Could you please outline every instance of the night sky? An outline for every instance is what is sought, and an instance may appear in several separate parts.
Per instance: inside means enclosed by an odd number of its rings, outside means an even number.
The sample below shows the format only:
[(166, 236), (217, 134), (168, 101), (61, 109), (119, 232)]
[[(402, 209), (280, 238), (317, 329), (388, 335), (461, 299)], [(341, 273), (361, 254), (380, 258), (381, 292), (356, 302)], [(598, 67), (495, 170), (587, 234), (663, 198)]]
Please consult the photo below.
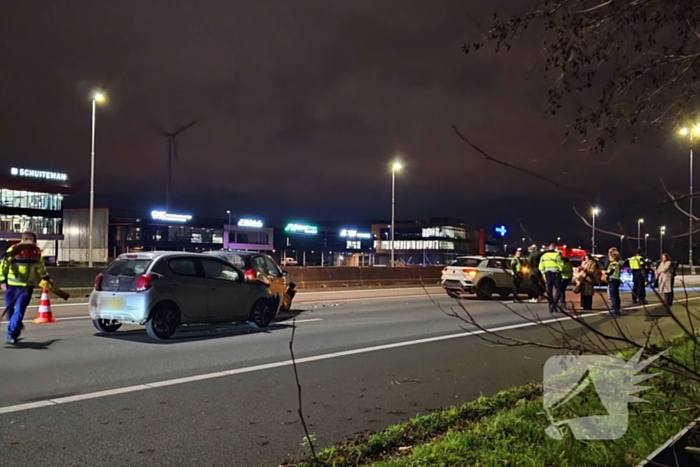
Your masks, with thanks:
[[(283, 220), (389, 218), (391, 178), (387, 163), (397, 154), (407, 167), (397, 180), (397, 219), (455, 216), (487, 229), (504, 222), (519, 239), (519, 218), (530, 233), (544, 241), (555, 235), (589, 235), (572, 211), (600, 203), (602, 227), (636, 231), (636, 218), (645, 217), (650, 227), (685, 223), (671, 208), (653, 205), (664, 196), (658, 181), (662, 177), (674, 190), (687, 191), (687, 149), (672, 133), (654, 134), (634, 145), (620, 143), (597, 155), (580, 150), (576, 139), (564, 141), (568, 114), (546, 116), (546, 81), (538, 66), (536, 31), (506, 54), (487, 50), (464, 56), (460, 46), (476, 37), (497, 10), (500, 15), (524, 10), (524, 0), (417, 1), (413, 0), (239, 1), (221, 0), (57, 1), (5, 0), (0, 21), (0, 155), (6, 164), (61, 171), (88, 185), (90, 156), (90, 91), (105, 88), (109, 100), (97, 110), (97, 206), (155, 208), (164, 205), (167, 142), (151, 124), (170, 130), (195, 120), (199, 123), (179, 138), (179, 157), (174, 166), (173, 211), (221, 216), (230, 208), (236, 214)], [(585, 196), (557, 189), (525, 175), (489, 163), (458, 139), (451, 129), (453, 124), (491, 154), (592, 194)], [(69, 201), (69, 206), (87, 206), (87, 190)], [(622, 204), (621, 198), (639, 199), (640, 204)]]

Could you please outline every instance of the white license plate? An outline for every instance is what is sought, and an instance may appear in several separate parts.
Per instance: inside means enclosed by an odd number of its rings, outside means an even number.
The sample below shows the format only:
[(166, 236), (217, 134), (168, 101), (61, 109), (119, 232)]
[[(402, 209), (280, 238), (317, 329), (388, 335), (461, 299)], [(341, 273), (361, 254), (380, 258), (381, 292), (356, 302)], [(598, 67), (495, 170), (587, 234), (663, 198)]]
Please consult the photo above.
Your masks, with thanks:
[(100, 307), (103, 310), (121, 310), (125, 308), (125, 303), (123, 299), (115, 298), (109, 298), (111, 299), (106, 299), (101, 302)]

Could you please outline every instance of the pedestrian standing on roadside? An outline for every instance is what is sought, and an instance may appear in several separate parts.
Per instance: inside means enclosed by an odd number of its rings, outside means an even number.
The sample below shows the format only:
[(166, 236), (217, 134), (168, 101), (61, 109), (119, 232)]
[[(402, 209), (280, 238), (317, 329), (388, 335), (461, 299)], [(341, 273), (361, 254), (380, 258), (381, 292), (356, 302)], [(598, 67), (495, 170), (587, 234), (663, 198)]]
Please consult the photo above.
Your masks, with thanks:
[(628, 260), (633, 277), (633, 282), (632, 293), (633, 303), (635, 304), (639, 303), (643, 305), (647, 305), (646, 296), (646, 289), (647, 275), (645, 267), (646, 259), (642, 256), (642, 252), (641, 248), (637, 248), (634, 256), (630, 257)]
[(16, 344), (24, 327), (22, 323), (26, 309), (31, 299), (34, 286), (39, 280), (51, 280), (44, 264), (40, 249), (37, 245), (37, 234), (28, 230), (21, 234), (21, 242), (12, 246), (7, 250), (0, 263), (0, 285), (5, 294), (6, 313), (9, 313), (9, 321), (7, 331), (7, 342), (12, 345)]
[(595, 291), (596, 275), (598, 268), (598, 263), (590, 254), (585, 254), (578, 276), (578, 285), (580, 286), (581, 304), (581, 310), (592, 311), (593, 299)]
[(664, 303), (670, 307), (673, 303), (673, 264), (668, 254), (664, 253), (662, 255), (662, 260), (656, 270), (656, 275), (658, 282), (658, 291), (660, 294), (664, 294)]
[(606, 272), (609, 289), (611, 306), (611, 314), (617, 316), (621, 315), (620, 308), (621, 310), (620, 291), (619, 292), (621, 282), (620, 278), (621, 272), (621, 268), (620, 255), (619, 251), (615, 250), (609, 256), (609, 264)]
[(566, 291), (569, 285), (571, 285), (573, 278), (573, 266), (568, 258), (562, 257), (563, 264), (561, 274), (562, 278), (561, 291), (561, 304), (564, 309), (566, 308)]
[(511, 271), (513, 275), (513, 303), (522, 303), (522, 300), (519, 299), (519, 293), (523, 278), (523, 274), (522, 269), (523, 265), (522, 254), (522, 249), (518, 248), (515, 253), (515, 255), (511, 261)]
[(552, 242), (549, 246), (547, 251), (542, 256), (539, 263), (539, 271), (544, 274), (546, 285), (546, 290), (550, 313), (555, 313), (561, 300), (562, 284), (562, 277), (561, 273), (564, 268), (561, 253), (556, 249), (556, 245)]
[(545, 290), (544, 283), (544, 279), (542, 273), (540, 272), (539, 265), (541, 258), (544, 255), (534, 243), (528, 249), (528, 257), (527, 261), (529, 268), (531, 287), (531, 295), (533, 296), (530, 301), (532, 303), (538, 303)]

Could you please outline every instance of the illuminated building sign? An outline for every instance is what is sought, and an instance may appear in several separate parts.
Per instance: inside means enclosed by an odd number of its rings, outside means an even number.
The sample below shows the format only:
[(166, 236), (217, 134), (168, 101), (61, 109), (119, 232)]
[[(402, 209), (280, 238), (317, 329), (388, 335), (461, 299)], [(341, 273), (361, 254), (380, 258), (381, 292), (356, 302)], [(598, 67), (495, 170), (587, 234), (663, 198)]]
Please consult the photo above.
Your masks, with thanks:
[(21, 168), (14, 168), (14, 166), (11, 170), (11, 175), (21, 177), (42, 179), (49, 180), (66, 181), (68, 177), (67, 178), (67, 174), (63, 173), (54, 172), (29, 169)]
[(504, 226), (502, 225), (494, 229), (501, 237), (504, 237), (507, 233), (507, 228)]
[(249, 227), (262, 228), (263, 226), (263, 222), (259, 220), (247, 219), (240, 219), (237, 224), (240, 227)]
[(373, 236), (369, 233), (359, 233), (355, 230), (347, 230), (345, 229), (340, 232), (340, 236), (343, 237), (356, 238), (365, 239), (369, 239)]
[(152, 211), (151, 214), (153, 219), (156, 220), (176, 222), (185, 222), (191, 220), (192, 216), (190, 215), (172, 214), (165, 211)]
[(285, 227), (284, 231), (290, 233), (317, 234), (318, 230), (316, 226), (297, 224), (290, 223)]

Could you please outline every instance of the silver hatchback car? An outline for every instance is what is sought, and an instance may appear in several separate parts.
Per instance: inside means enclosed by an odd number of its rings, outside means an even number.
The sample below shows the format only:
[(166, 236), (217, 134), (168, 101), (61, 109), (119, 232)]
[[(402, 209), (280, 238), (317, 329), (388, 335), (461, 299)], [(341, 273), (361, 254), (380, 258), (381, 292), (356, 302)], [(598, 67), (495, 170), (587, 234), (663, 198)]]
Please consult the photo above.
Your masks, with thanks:
[(261, 281), (247, 281), (243, 272), (221, 258), (194, 253), (172, 252), (146, 252), (121, 255), (96, 277), (94, 290), (91, 295), (89, 305), (90, 315), (97, 330), (108, 333), (117, 331), (123, 323), (145, 325), (149, 337), (158, 340), (169, 339), (180, 324), (190, 324), (250, 321), (260, 327), (265, 327), (276, 318), (279, 306), (278, 301), (273, 298), (267, 285)]

